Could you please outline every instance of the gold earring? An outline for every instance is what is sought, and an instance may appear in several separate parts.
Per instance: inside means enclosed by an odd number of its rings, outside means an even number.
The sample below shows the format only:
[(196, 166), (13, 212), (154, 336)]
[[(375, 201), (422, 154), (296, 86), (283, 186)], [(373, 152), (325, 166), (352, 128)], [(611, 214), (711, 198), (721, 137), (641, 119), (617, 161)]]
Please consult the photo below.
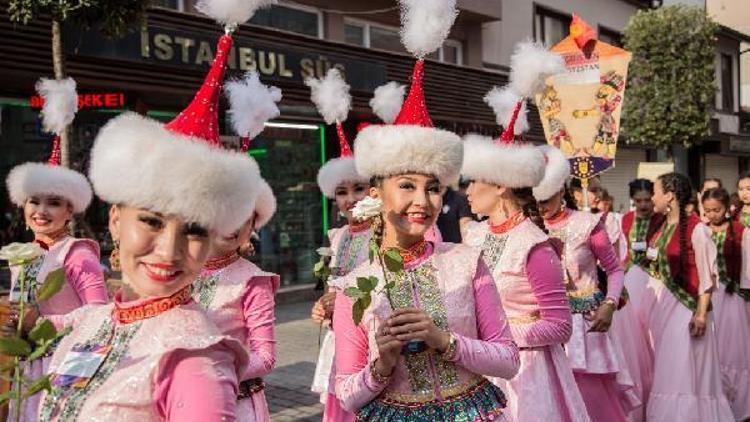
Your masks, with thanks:
[(119, 241), (114, 239), (114, 247), (111, 252), (109, 260), (111, 269), (114, 271), (120, 271), (121, 269), (120, 260)]

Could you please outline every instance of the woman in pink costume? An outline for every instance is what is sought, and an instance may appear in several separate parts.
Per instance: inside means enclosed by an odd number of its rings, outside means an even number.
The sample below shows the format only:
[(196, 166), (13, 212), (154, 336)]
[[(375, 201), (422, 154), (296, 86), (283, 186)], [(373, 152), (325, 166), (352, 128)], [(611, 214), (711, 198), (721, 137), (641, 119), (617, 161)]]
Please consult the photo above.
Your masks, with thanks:
[[(335, 285), (327, 283), (344, 276), (367, 258), (371, 233), (368, 223), (354, 220), (352, 210), (356, 203), (367, 195), (369, 188), (368, 180), (357, 173), (352, 152), (341, 123), (347, 118), (351, 105), (351, 97), (349, 88), (338, 69), (330, 69), (323, 79), (307, 79), (306, 84), (311, 87), (311, 98), (328, 124), (335, 124), (339, 142), (340, 156), (328, 161), (320, 169), (317, 176), (318, 187), (327, 198), (335, 200), (337, 208), (347, 221), (345, 226), (330, 230), (328, 234), (332, 253), (330, 264), (331, 276), (326, 282), (328, 290), (315, 304), (312, 311), (312, 319), (321, 324), (330, 323), (333, 316), (333, 306), (337, 292)], [(321, 402), (325, 404), (324, 421), (341, 422), (354, 420), (354, 415), (344, 410), (335, 395), (335, 370), (334, 363), (335, 343), (333, 331), (327, 331), (319, 355), (312, 387), (312, 391), (320, 394)]]
[[(534, 195), (539, 201), (539, 207), (551, 236), (562, 241), (562, 260), (572, 317), (572, 335), (565, 347), (575, 378), (592, 421), (624, 421), (628, 412), (639, 406), (640, 402), (633, 391), (634, 384), (628, 372), (620, 343), (614, 334), (609, 329), (622, 291), (624, 274), (619, 260), (599, 215), (568, 209), (564, 200), (565, 182), (571, 172), (568, 161), (557, 149), (547, 149), (547, 168), (544, 181), (534, 189)], [(604, 269), (608, 276), (606, 293), (598, 289), (597, 262)]]
[(650, 422), (683, 421), (719, 422), (732, 421), (734, 417), (722, 389), (715, 333), (710, 310), (711, 298), (715, 289), (716, 247), (711, 238), (711, 232), (696, 215), (686, 216), (685, 207), (692, 197), (690, 181), (679, 173), (669, 173), (659, 177), (654, 185), (654, 211), (665, 216), (665, 220), (650, 238), (647, 253), (650, 262), (648, 268), (650, 277), (638, 311), (646, 325), (654, 352), (654, 378), (647, 406), (646, 420)]
[[(124, 285), (110, 305), (89, 305), (57, 321), (58, 325), (72, 325), (73, 331), (63, 339), (53, 356), (50, 366), (52, 389), (43, 396), (39, 411), (41, 421), (86, 420), (128, 421), (196, 421), (235, 420), (238, 385), (244, 376), (249, 358), (243, 344), (222, 334), (191, 295), (192, 284), (207, 260), (212, 236), (227, 236), (239, 229), (253, 212), (261, 178), (257, 166), (247, 155), (224, 150), (221, 146), (218, 130), (218, 101), (227, 57), (232, 45), (232, 25), (219, 40), (216, 57), (203, 85), (187, 109), (166, 125), (129, 112), (118, 116), (100, 130), (92, 150), (90, 176), (95, 191), (104, 200), (114, 205), (110, 211), (110, 232), (118, 247)], [(77, 373), (71, 369), (88, 369)]]
[(274, 312), (275, 305), (274, 296), (279, 286), (279, 275), (265, 272), (248, 260), (240, 256), (240, 250), (250, 243), (250, 237), (254, 229), (259, 229), (269, 221), (275, 212), (276, 200), (270, 187), (263, 179), (259, 185), (259, 193), (254, 212), (255, 217), (247, 221), (239, 230), (228, 236), (216, 236), (212, 242), (211, 255), (193, 285), (193, 299), (205, 309), (208, 316), (224, 335), (234, 338), (243, 344), (249, 355), (250, 359), (240, 380), (236, 415), (238, 421), (259, 422), (270, 422), (270, 415), (264, 392), (263, 377), (269, 374), (274, 368), (276, 356), (274, 326), (275, 317)]
[(723, 379), (724, 390), (734, 413), (735, 420), (742, 421), (750, 419), (750, 331), (750, 279), (747, 262), (750, 258), (750, 232), (738, 221), (733, 221), (729, 216), (730, 196), (724, 188), (714, 188), (704, 192), (702, 199), (704, 214), (712, 231), (712, 237), (717, 249), (717, 290), (712, 296), (713, 311), (716, 323), (716, 334), (718, 341), (718, 357)]
[(539, 184), (545, 172), (545, 157), (541, 150), (531, 145), (496, 144), (483, 139), (468, 139), (465, 144), (463, 176), (472, 180), (467, 192), (472, 212), (489, 216), (488, 221), (470, 224), (464, 237), (464, 243), (482, 249), (483, 257), (494, 277), (514, 340), (519, 345), (521, 366), (518, 375), (509, 381), (496, 380), (499, 386), (504, 387), (508, 398), (508, 412), (512, 420), (533, 422), (562, 421), (589, 421), (588, 414), (562, 346), (571, 336), (571, 317), (559, 258), (546, 233), (531, 187)]
[[(336, 392), (342, 406), (363, 421), (403, 421), (504, 420), (505, 399), (502, 391), (483, 376), (513, 378), (519, 367), (518, 348), (513, 342), (494, 281), (478, 250), (462, 245), (426, 242), (424, 237), (441, 211), (443, 187), (458, 181), (463, 157), (463, 142), (453, 133), (434, 128), (426, 108), (422, 83), (425, 62), (421, 59), (440, 45), (443, 36), (448, 33), (455, 14), (441, 9), (439, 16), (432, 16), (433, 10), (418, 10), (420, 5), (415, 3), (403, 10), (405, 27), (403, 32), (405, 44), (419, 59), (415, 65), (410, 92), (393, 124), (367, 127), (359, 133), (355, 142), (355, 160), (358, 173), (373, 180), (370, 195), (378, 199), (359, 210), (379, 220), (375, 235), (381, 250), (399, 251), (404, 270), (392, 272), (375, 261), (362, 264), (336, 284), (350, 291), (363, 283), (361, 277), (373, 277), (377, 282), (361, 319), (355, 323), (352, 297), (342, 294), (337, 295), (333, 322), (336, 338)], [(410, 39), (410, 34), (419, 34), (419, 40)], [(431, 38), (428, 47), (419, 42)]]
[[(17, 283), (18, 267), (11, 267), (11, 302), (15, 301), (22, 293), (33, 306), (31, 321), (37, 316), (46, 317), (66, 314), (88, 303), (106, 303), (108, 299), (105, 281), (99, 259), (99, 245), (90, 239), (77, 239), (71, 236), (69, 227), (74, 215), (84, 212), (92, 198), (91, 188), (85, 176), (73, 170), (60, 166), (59, 136), (55, 135), (52, 153), (48, 163), (25, 163), (12, 169), (6, 181), (11, 200), (17, 206), (23, 208), (26, 225), (34, 234), (34, 241), (40, 244), (46, 252), (26, 269), (26, 278), (32, 280), (26, 292), (21, 292)], [(62, 126), (53, 127), (66, 112), (59, 105), (78, 100), (73, 79), (57, 80), (41, 79), (36, 88), (44, 98), (43, 121), (45, 128), (59, 134), (69, 122)], [(35, 286), (41, 285), (50, 273), (63, 268), (66, 282), (58, 293), (48, 300), (37, 302), (34, 296)], [(23, 371), (34, 380), (45, 374), (50, 361), (49, 356), (28, 364)], [(24, 421), (35, 421), (40, 394), (36, 394), (26, 401), (21, 414)], [(70, 121), (74, 119), (75, 108), (67, 111), (66, 118)]]

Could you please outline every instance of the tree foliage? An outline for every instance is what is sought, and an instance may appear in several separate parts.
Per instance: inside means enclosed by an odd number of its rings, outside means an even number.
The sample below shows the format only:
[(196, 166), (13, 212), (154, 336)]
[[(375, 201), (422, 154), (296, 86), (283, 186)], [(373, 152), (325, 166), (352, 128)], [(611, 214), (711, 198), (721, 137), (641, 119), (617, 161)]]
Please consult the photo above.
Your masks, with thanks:
[(95, 26), (108, 35), (115, 37), (122, 36), (131, 28), (142, 20), (147, 8), (151, 1), (147, 0), (10, 0), (8, 7), (8, 12), (12, 21), (27, 24), (42, 14), (50, 14), (54, 20), (62, 22), (73, 22), (89, 27)]
[(674, 144), (681, 144), (687, 147), (694, 145), (710, 132), (710, 121), (714, 103), (715, 85), (715, 35), (718, 27), (701, 8), (684, 6), (671, 6), (647, 11), (639, 11), (629, 22), (624, 31), (624, 47), (634, 55), (630, 65), (627, 92), (625, 98), (623, 114), (623, 128), (629, 142), (654, 147), (662, 147)]

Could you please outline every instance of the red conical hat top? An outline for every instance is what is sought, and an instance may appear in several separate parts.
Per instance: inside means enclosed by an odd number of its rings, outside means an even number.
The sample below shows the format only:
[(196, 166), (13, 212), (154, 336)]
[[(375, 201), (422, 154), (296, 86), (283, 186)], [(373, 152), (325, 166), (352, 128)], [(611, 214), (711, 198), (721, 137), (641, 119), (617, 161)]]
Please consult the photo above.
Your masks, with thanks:
[(415, 63), (412, 76), (412, 82), (409, 93), (399, 113), (394, 122), (395, 125), (415, 125), (425, 127), (434, 127), (433, 123), (427, 109), (425, 100), (423, 84), (424, 68), (425, 63), (423, 59), (419, 59)]
[(336, 129), (340, 145), (340, 157), (352, 157), (353, 153), (350, 147), (349, 143), (347, 139), (341, 122), (336, 121)]
[(497, 142), (502, 145), (506, 145), (513, 144), (516, 138), (515, 131), (515, 125), (519, 115), (521, 109), (523, 105), (523, 99), (517, 102), (510, 119)]
[(52, 150), (49, 158), (47, 164), (53, 166), (61, 166), (61, 142), (60, 135), (55, 134), (53, 140)]
[(219, 101), (228, 55), (232, 46), (233, 40), (230, 35), (226, 34), (219, 39), (215, 58), (203, 84), (187, 108), (182, 111), (177, 117), (165, 126), (170, 131), (190, 137), (194, 137), (206, 141), (209, 145), (221, 146), (218, 115)]

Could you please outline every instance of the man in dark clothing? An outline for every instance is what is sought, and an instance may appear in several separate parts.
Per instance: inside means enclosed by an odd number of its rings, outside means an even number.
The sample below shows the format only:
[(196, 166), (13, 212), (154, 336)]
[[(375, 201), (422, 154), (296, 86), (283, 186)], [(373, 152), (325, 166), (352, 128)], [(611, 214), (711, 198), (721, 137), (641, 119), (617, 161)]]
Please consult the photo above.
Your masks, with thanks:
[(443, 206), (440, 214), (437, 220), (437, 225), (444, 242), (461, 243), (462, 239), (461, 231), (463, 226), (469, 222), (474, 220), (467, 198), (465, 196), (449, 187), (443, 197)]

